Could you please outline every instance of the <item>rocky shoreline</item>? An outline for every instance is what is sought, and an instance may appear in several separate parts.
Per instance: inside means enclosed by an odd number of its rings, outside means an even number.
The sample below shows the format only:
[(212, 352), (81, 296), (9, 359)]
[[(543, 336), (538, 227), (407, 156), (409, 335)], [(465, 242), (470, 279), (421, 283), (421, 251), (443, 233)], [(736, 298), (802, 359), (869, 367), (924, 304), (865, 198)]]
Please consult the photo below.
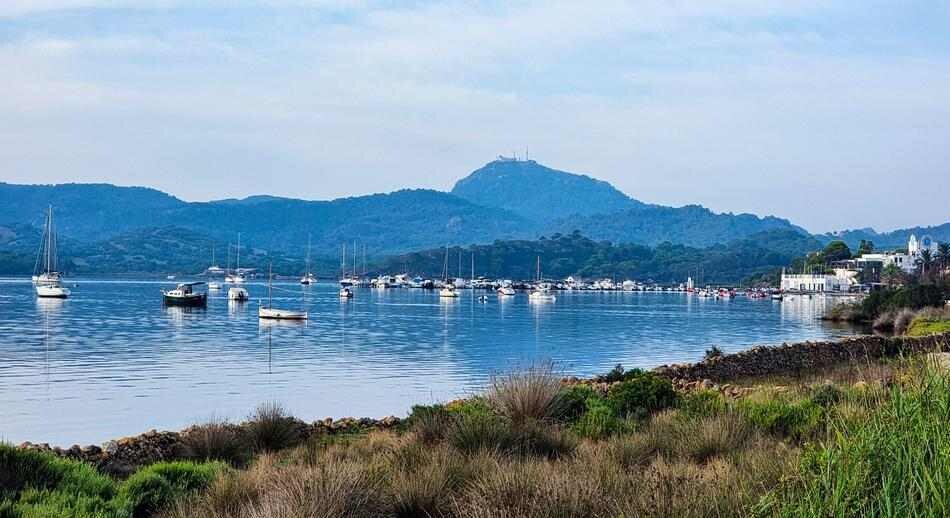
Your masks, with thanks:
[[(686, 391), (703, 388), (723, 391), (727, 396), (740, 396), (743, 389), (724, 383), (740, 379), (782, 374), (794, 374), (818, 370), (848, 362), (865, 361), (901, 355), (950, 351), (950, 334), (922, 337), (910, 337), (856, 336), (833, 341), (786, 343), (779, 346), (759, 346), (740, 352), (707, 359), (693, 364), (664, 365), (653, 369), (654, 373), (670, 379), (677, 390)], [(189, 435), (199, 428), (194, 426), (178, 432), (153, 430), (140, 435), (107, 442), (101, 446), (91, 445), (85, 447), (74, 445), (66, 449), (45, 444), (21, 443), (18, 448), (46, 451), (58, 456), (89, 462), (102, 472), (121, 476), (132, 472), (138, 467), (155, 462), (188, 458), (187, 444)], [(391, 415), (382, 419), (362, 418), (325, 419), (309, 423), (294, 418), (300, 437), (307, 438), (399, 428), (405, 420)], [(571, 377), (564, 380), (564, 384), (586, 384), (606, 394), (611, 384), (597, 379), (583, 379)], [(241, 423), (235, 427), (247, 427), (249, 423)]]
[[(151, 430), (140, 435), (109, 441), (100, 446), (92, 445), (85, 446), (75, 445), (68, 448), (24, 442), (17, 448), (44, 451), (62, 457), (83, 461), (93, 465), (101, 472), (119, 476), (123, 476), (133, 472), (139, 467), (157, 462), (189, 458), (188, 443), (189, 434), (199, 431), (199, 426), (192, 426), (179, 432)], [(293, 418), (299, 436), (305, 440), (320, 436), (328, 436), (379, 430), (389, 430), (399, 427), (404, 420), (392, 415), (381, 419), (363, 418), (342, 418), (336, 420), (329, 418), (309, 423)], [(248, 427), (248, 423), (233, 425), (239, 429)]]

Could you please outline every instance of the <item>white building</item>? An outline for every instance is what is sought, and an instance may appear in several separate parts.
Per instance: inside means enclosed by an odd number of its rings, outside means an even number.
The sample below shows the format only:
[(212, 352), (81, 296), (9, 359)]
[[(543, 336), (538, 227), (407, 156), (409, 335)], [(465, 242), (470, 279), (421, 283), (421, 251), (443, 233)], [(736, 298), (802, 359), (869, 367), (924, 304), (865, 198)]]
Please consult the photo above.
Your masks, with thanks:
[(905, 272), (910, 273), (915, 272), (915, 258), (909, 254), (897, 253), (876, 253), (872, 254), (865, 254), (855, 260), (859, 266), (863, 267), (869, 263), (880, 263), (883, 268), (893, 264)]
[(811, 274), (790, 274), (783, 272), (781, 280), (781, 291), (792, 292), (819, 293), (845, 293), (849, 292), (853, 280), (853, 276), (843, 275)]
[(909, 239), (908, 244), (908, 254), (916, 258), (919, 257), (924, 250), (929, 250), (932, 254), (936, 254), (938, 251), (938, 242), (928, 235), (925, 235), (918, 240), (916, 236), (912, 234)]

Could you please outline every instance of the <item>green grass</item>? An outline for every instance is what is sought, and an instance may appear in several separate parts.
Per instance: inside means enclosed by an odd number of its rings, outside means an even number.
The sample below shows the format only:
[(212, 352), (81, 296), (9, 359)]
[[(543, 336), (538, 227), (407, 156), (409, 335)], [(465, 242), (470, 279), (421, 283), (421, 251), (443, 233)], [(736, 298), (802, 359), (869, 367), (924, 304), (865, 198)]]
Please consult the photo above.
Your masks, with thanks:
[(205, 488), (224, 468), (222, 464), (198, 464), (183, 462), (154, 464), (137, 472), (121, 483), (99, 473), (90, 465), (77, 461), (59, 458), (48, 453), (17, 449), (9, 445), (0, 444), (0, 518), (138, 518), (151, 516), (153, 512), (193, 491)]
[(921, 370), (909, 383), (895, 386), (871, 403), (870, 413), (863, 419), (830, 419), (832, 431), (826, 439), (807, 448), (803, 455), (799, 475), (789, 483), (762, 501), (759, 509), (760, 515), (793, 517), (847, 516), (950, 516), (950, 414), (950, 381), (945, 373), (931, 368)]
[(936, 334), (950, 333), (950, 319), (942, 318), (930, 318), (922, 316), (917, 316), (912, 322), (906, 332), (908, 336), (926, 336)]

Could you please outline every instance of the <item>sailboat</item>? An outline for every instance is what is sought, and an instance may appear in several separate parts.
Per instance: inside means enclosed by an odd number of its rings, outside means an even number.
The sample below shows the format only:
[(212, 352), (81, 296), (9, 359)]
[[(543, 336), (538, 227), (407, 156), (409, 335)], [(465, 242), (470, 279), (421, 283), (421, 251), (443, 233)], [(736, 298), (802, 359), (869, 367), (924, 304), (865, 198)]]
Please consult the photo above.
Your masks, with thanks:
[(308, 312), (303, 312), (279, 309), (274, 308), (272, 304), (272, 279), (273, 277), (271, 268), (269, 266), (268, 277), (268, 301), (266, 307), (262, 300), (259, 309), (259, 319), (287, 320), (308, 320)]
[[(66, 298), (71, 294), (70, 290), (62, 285), (62, 275), (57, 268), (56, 240), (54, 231), (52, 206), (50, 205), (48, 211), (43, 237), (34, 274), (35, 289), (38, 297), (43, 298)], [(40, 263), (42, 258), (42, 266)]]
[(311, 271), (311, 236), (308, 234), (307, 260), (306, 261), (307, 266), (305, 275), (300, 279), (300, 284), (305, 285), (309, 285), (313, 284), (317, 282), (316, 278)]
[(454, 282), (450, 282), (448, 279), (448, 258), (449, 250), (447, 245), (446, 247), (443, 272), (443, 287), (438, 294), (442, 298), (457, 298), (459, 295), (455, 288)]
[(550, 284), (542, 282), (540, 260), (540, 256), (537, 257), (537, 282), (536, 287), (529, 295), (529, 300), (536, 301), (554, 301), (556, 298), (553, 292), (552, 292)]
[(241, 233), (238, 233), (238, 237), (236, 251), (236, 266), (234, 272), (229, 272), (225, 279), (225, 283), (236, 284), (243, 284), (246, 280), (240, 268), (241, 235)]

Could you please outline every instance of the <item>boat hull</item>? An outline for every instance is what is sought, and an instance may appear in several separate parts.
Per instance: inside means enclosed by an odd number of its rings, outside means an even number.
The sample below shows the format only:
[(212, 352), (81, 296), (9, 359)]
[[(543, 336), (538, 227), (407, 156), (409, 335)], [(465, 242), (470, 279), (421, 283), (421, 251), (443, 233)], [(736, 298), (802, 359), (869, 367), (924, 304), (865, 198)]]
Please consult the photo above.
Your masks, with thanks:
[(166, 306), (195, 307), (207, 307), (207, 294), (198, 294), (186, 296), (170, 296), (166, 294), (163, 297), (163, 301)]
[(69, 289), (61, 286), (47, 286), (39, 285), (35, 287), (38, 298), (54, 298), (63, 299), (68, 298), (71, 293)]
[(263, 308), (259, 308), (259, 319), (280, 320), (308, 320), (308, 313), (283, 310), (271, 308)]

